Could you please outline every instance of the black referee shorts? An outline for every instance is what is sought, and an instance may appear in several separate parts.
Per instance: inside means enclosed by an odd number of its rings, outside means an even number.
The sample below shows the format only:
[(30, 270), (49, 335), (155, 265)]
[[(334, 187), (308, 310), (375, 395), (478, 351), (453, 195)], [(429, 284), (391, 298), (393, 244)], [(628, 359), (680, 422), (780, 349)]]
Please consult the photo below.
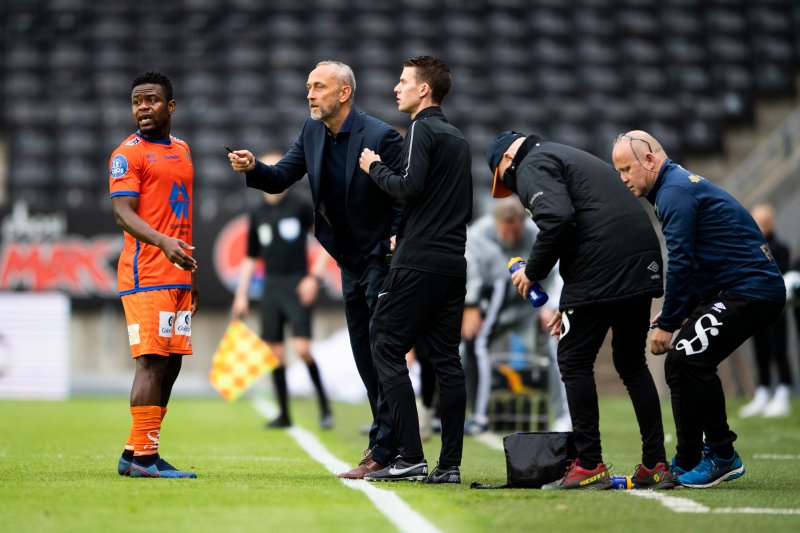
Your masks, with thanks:
[(297, 292), (297, 286), (305, 275), (278, 275), (272, 274), (267, 277), (265, 281), (261, 307), (262, 338), (266, 341), (278, 343), (284, 341), (284, 330), (287, 322), (292, 325), (292, 337), (311, 338), (311, 307), (301, 305)]

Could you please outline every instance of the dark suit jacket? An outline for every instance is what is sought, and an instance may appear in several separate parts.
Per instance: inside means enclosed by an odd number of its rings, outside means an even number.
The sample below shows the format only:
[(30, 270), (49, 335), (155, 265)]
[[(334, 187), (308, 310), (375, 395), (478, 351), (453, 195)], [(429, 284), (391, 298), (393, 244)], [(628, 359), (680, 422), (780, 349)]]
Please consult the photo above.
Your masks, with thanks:
[(399, 206), (389, 195), (382, 191), (358, 165), (359, 156), (364, 148), (369, 148), (381, 156), (382, 161), (399, 173), (403, 141), (399, 133), (387, 124), (353, 107), (353, 115), (346, 162), (346, 205), (324, 205), (320, 200), (320, 184), (324, 153), (326, 129), (322, 122), (307, 118), (298, 137), (291, 148), (275, 166), (269, 166), (258, 161), (254, 170), (246, 174), (246, 185), (270, 193), (280, 193), (308, 173), (314, 206), (316, 238), (343, 268), (352, 269), (355, 265), (350, 263), (337, 248), (333, 229), (327, 216), (328, 211), (344, 209), (352, 231), (356, 237), (363, 259), (370, 255), (388, 253), (388, 239), (396, 231), (401, 214)]

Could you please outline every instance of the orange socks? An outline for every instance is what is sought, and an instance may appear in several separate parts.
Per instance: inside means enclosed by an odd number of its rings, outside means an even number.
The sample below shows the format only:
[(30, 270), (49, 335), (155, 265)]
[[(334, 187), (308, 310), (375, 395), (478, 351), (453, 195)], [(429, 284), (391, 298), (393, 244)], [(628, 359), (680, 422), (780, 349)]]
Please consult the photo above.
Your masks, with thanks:
[[(125, 450), (134, 451), (134, 423), (132, 422), (128, 438), (125, 445)], [(168, 409), (167, 407), (160, 407), (161, 413), (161, 420), (162, 423)]]
[(152, 455), (158, 453), (158, 449), (162, 415), (162, 409), (167, 410), (158, 406), (137, 406), (130, 408), (133, 419), (132, 431), (134, 456)]

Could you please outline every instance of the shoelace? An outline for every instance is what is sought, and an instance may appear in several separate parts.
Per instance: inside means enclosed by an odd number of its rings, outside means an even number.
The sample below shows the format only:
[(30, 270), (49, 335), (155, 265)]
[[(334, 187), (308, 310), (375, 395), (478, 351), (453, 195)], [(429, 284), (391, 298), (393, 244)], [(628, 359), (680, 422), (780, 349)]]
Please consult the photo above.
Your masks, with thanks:
[(372, 460), (372, 455), (370, 450), (369, 449), (364, 452), (362, 459), (359, 464), (359, 466), (365, 464), (370, 461)]

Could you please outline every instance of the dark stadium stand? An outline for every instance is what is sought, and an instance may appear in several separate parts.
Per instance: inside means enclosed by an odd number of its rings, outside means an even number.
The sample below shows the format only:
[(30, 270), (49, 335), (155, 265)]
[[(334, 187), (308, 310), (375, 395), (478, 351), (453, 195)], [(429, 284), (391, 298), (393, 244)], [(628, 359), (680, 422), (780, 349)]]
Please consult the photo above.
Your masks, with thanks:
[(754, 102), (761, 97), (792, 95), (800, 66), (800, 2), (793, 0), (487, 0), (407, 0), (393, 3), (370, 0), (186, 0), (182, 2), (61, 0), (5, 0), (0, 7), (0, 53), (2, 67), (0, 128), (9, 145), (9, 197), (26, 198), (36, 205), (64, 202), (89, 206), (105, 200), (105, 170), (109, 153), (133, 129), (127, 101), (131, 77), (145, 69), (161, 69), (173, 78), (178, 106), (173, 132), (193, 146), (199, 188), (222, 195), (240, 195), (241, 183), (228, 168), (221, 145), (246, 146), (257, 152), (288, 148), (307, 112), (304, 101), (306, 74), (318, 60), (336, 58), (352, 64), (358, 80), (357, 105), (403, 129), (409, 120), (395, 109), (392, 91), (405, 57), (425, 53), (442, 56), (452, 68), (454, 85), (444, 110), (472, 141), (476, 187), (489, 188), (483, 154), (490, 139), (502, 129), (513, 128), (582, 147), (608, 159), (612, 136), (634, 127), (648, 128), (665, 143), (673, 156), (721, 151), (724, 127), (753, 121)]

